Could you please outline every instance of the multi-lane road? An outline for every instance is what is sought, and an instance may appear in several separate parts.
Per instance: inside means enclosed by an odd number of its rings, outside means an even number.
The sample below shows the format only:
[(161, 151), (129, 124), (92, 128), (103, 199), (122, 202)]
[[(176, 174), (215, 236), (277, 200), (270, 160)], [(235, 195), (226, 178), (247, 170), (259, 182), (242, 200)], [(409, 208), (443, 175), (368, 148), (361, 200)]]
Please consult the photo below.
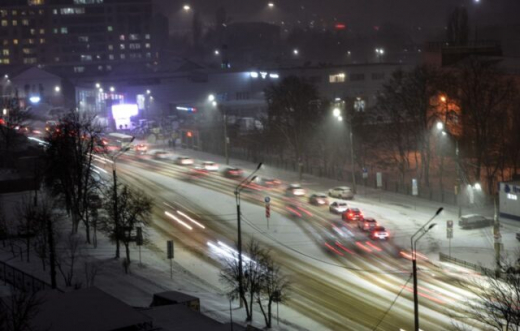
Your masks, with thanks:
[[(274, 258), (291, 277), (293, 283), (291, 295), (287, 305), (331, 330), (413, 330), (413, 294), (411, 278), (411, 263), (407, 258), (408, 252), (392, 242), (371, 241), (366, 234), (357, 229), (356, 225), (342, 222), (340, 216), (329, 213), (329, 208), (310, 205), (304, 197), (298, 201), (289, 201), (284, 193), (285, 186), (283, 182), (278, 188), (269, 188), (253, 185), (243, 192), (242, 198), (245, 203), (263, 206), (264, 196), (269, 195), (271, 199), (271, 207), (283, 224), (272, 224), (280, 231), (266, 231), (265, 225), (244, 213), (244, 238), (252, 236), (271, 247)], [(123, 180), (145, 191), (154, 198), (154, 221), (152, 225), (156, 231), (170, 237), (174, 237), (179, 245), (194, 252), (208, 263), (219, 266), (222, 262), (218, 255), (225, 253), (236, 239), (236, 216), (232, 209), (216, 206), (224, 201), (231, 205), (234, 200), (233, 192), (238, 181), (223, 177), (219, 171), (195, 178), (188, 175), (188, 168), (173, 164), (172, 160), (154, 160), (148, 157), (125, 155), (120, 158), (117, 166), (118, 176)], [(419, 277), (420, 318), (422, 330), (450, 330), (454, 322), (453, 317), (461, 313), (464, 305), (470, 294), (459, 286), (461, 280), (445, 273), (426, 259), (421, 259)], [(356, 201), (348, 204), (356, 206)], [(298, 241), (294, 238), (297, 231)]]

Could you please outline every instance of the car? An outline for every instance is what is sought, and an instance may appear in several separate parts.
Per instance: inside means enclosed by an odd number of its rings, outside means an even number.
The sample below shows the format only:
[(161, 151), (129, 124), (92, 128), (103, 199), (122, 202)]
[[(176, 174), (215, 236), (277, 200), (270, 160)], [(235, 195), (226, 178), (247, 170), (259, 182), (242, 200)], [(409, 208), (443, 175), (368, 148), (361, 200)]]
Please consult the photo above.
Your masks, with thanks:
[(337, 187), (330, 189), (329, 189), (328, 193), (330, 197), (333, 197), (343, 199), (353, 199), (354, 195), (353, 191), (350, 187), (344, 186), (339, 186), (341, 187)]
[(166, 159), (170, 158), (171, 154), (165, 151), (155, 151), (153, 155), (155, 159)]
[(309, 203), (312, 204), (320, 206), (324, 205), (328, 205), (328, 199), (326, 194), (322, 193), (313, 193), (309, 198)]
[(369, 217), (362, 219), (358, 220), (358, 228), (364, 231), (369, 231), (377, 227), (378, 225), (377, 221), (373, 218), (367, 218)]
[(516, 233), (516, 238), (519, 242), (520, 240), (520, 233)]
[(192, 158), (184, 156), (180, 156), (176, 158), (174, 162), (175, 164), (185, 166), (192, 165), (194, 164), (194, 160)]
[(210, 161), (204, 161), (203, 163), (202, 161), (201, 167), (202, 167), (207, 170), (212, 172), (220, 170), (219, 169), (219, 165), (214, 162)]
[(363, 213), (357, 208), (349, 208), (344, 212), (342, 214), (342, 219), (346, 221), (358, 221), (363, 219)]
[(491, 226), (494, 224), (494, 220), (477, 214), (471, 214), (469, 215), (465, 215), (461, 216), (458, 222), (459, 226), (463, 229), (467, 229), (480, 228), (484, 227)]
[(229, 178), (233, 179), (242, 178), (243, 176), (243, 170), (238, 168), (232, 167), (226, 167), (223, 172), (223, 176)]
[(373, 240), (379, 239), (380, 240), (386, 240), (389, 238), (389, 234), (384, 227), (380, 226), (377, 226), (370, 231), (370, 238)]
[(147, 145), (143, 144), (136, 144), (135, 146), (135, 150), (136, 154), (145, 154), (147, 151)]
[(257, 177), (255, 180), (256, 183), (265, 187), (276, 187), (280, 185), (281, 183), (281, 181), (277, 179), (264, 177)]
[(347, 203), (342, 201), (336, 201), (332, 203), (331, 203), (329, 207), (329, 211), (332, 213), (339, 214), (345, 212), (348, 208)]
[(299, 184), (290, 184), (286, 189), (286, 196), (296, 196), (298, 197), (305, 196), (306, 192)]

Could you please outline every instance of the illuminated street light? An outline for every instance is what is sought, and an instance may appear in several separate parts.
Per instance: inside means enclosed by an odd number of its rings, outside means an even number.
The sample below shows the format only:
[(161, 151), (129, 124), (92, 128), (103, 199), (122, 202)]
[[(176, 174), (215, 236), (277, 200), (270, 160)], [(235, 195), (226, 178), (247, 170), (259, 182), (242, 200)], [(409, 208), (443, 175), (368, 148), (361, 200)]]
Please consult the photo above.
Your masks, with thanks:
[(341, 113), (340, 109), (338, 108), (334, 108), (333, 111), (333, 116), (335, 117), (339, 117)]
[(192, 8), (188, 5), (184, 5), (183, 7), (184, 11), (190, 11), (191, 9)]
[(99, 89), (101, 87), (100, 83), (96, 83), (95, 86), (95, 87)]
[(441, 96), (440, 99), (443, 103), (445, 103), (447, 99), (446, 98), (445, 96)]
[(212, 105), (213, 107), (217, 107), (218, 103), (216, 101), (212, 101)]
[(338, 121), (341, 121), (339, 122), (343, 121), (343, 117), (342, 116), (338, 116)]
[(99, 92), (102, 93), (103, 92), (103, 88), (99, 88)]
[(475, 183), (473, 188), (478, 191), (481, 191), (482, 189), (481, 185), (479, 184), (481, 183)]
[(116, 89), (112, 86), (111, 88), (110, 86), (110, 92), (114, 92), (115, 90)]
[(4, 77), (6, 79), (8, 79), (9, 78), (8, 74), (5, 74)]
[(3, 116), (6, 116), (7, 114), (7, 110), (5, 107), (3, 110)]
[(208, 101), (210, 102), (214, 102), (215, 100), (215, 96), (212, 94), (211, 93), (208, 97)]
[(438, 130), (443, 130), (444, 128), (444, 126), (442, 122), (437, 122), (436, 126)]
[(269, 9), (270, 8), (274, 8), (274, 3), (270, 2), (268, 4)]
[(298, 55), (299, 53), (298, 49), (294, 49), (293, 52), (294, 55)]
[(149, 94), (147, 95), (151, 94), (151, 92), (148, 88), (148, 90), (146, 90), (146, 94)]
[(220, 54), (219, 50), (215, 50), (214, 53), (215, 55), (219, 55)]
[(60, 86), (55, 86), (55, 92), (59, 93), (61, 90)]

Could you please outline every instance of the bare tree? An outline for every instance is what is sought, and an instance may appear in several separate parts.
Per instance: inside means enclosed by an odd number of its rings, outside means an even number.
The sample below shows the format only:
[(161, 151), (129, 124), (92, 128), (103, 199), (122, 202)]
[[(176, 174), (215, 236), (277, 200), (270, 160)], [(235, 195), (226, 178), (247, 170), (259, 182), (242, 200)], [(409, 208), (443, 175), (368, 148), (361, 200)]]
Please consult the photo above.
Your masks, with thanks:
[(498, 63), (494, 60), (486, 60), (479, 58), (470, 57), (458, 65), (458, 77), (459, 95), (458, 102), (461, 108), (465, 139), (469, 142), (471, 147), (469, 156), (471, 160), (474, 177), (476, 181), (480, 181), (484, 171), (488, 184), (488, 190), (492, 193), (495, 187), (493, 182), (504, 158), (504, 145), (506, 141), (504, 134), (504, 130), (509, 119), (511, 104), (516, 92), (514, 82), (499, 70)]
[[(462, 283), (462, 286), (473, 294), (473, 298), (466, 300), (462, 316), (455, 317), (455, 320), (463, 318), (468, 318), (484, 325), (491, 330), (504, 331), (517, 331), (520, 327), (520, 273), (517, 266), (510, 263), (503, 263), (501, 273), (486, 276), (488, 277), (475, 278), (467, 282)], [(463, 323), (455, 323), (456, 329), (460, 330), (464, 329)]]
[(0, 330), (7, 331), (27, 331), (32, 330), (31, 323), (34, 318), (38, 313), (43, 300), (34, 292), (19, 290), (11, 286), (10, 296), (0, 298)]
[(272, 302), (283, 302), (287, 297), (287, 293), (290, 287), (287, 278), (281, 274), (280, 269), (273, 261), (270, 256), (270, 252), (262, 247), (256, 240), (252, 239), (248, 244), (243, 253), (248, 256), (243, 261), (243, 265), (244, 275), (243, 280), (244, 296), (240, 299), (238, 280), (239, 272), (238, 257), (226, 260), (226, 264), (220, 274), (220, 279), (222, 283), (228, 287), (228, 296), (232, 299), (238, 299), (245, 303), (246, 317), (246, 321), (252, 321), (253, 317), (253, 307), (256, 302), (260, 307), (267, 327), (271, 326)]
[(18, 221), (17, 228), (17, 236), (25, 241), (26, 251), (26, 259), (28, 263), (30, 259), (31, 239), (35, 236), (37, 230), (38, 223), (37, 217), (38, 211), (37, 207), (31, 199), (24, 195), (21, 200), (17, 207), (16, 213), (17, 221)]
[(58, 269), (64, 280), (66, 286), (69, 287), (73, 285), (74, 278), (75, 266), (77, 262), (81, 255), (80, 238), (76, 235), (71, 233), (58, 249), (59, 254), (57, 254), (56, 265)]
[(85, 225), (87, 242), (90, 243), (90, 226), (91, 204), (88, 198), (98, 190), (98, 184), (93, 177), (93, 152), (97, 145), (101, 129), (94, 124), (94, 118), (83, 115), (75, 111), (71, 111), (65, 117), (61, 119), (54, 133), (50, 135), (48, 141), (46, 183), (51, 189), (54, 195), (62, 198), (71, 217), (73, 226), (73, 233), (77, 233), (78, 226), (81, 221)]
[[(144, 237), (144, 225), (148, 224), (153, 201), (142, 190), (135, 190), (126, 185), (118, 185), (117, 192), (117, 197), (112, 194), (113, 188), (109, 188), (105, 195), (109, 197), (105, 202), (104, 209), (109, 217), (100, 218), (100, 230), (107, 234), (111, 240), (118, 240), (124, 244), (126, 253), (125, 270), (127, 272), (131, 261), (130, 256), (130, 244), (136, 241), (136, 227), (142, 227)], [(115, 197), (117, 199), (118, 211), (118, 218), (119, 226), (116, 228), (113, 205)]]
[(20, 107), (20, 99), (17, 97), (13, 97), (11, 98), (7, 98), (3, 100), (3, 108), (6, 109), (6, 115), (3, 120), (3, 123), (0, 123), (0, 137), (4, 144), (4, 146), (7, 151), (11, 151), (13, 143), (16, 139), (17, 133), (18, 128), (26, 124), (26, 123), (31, 117), (29, 111)]

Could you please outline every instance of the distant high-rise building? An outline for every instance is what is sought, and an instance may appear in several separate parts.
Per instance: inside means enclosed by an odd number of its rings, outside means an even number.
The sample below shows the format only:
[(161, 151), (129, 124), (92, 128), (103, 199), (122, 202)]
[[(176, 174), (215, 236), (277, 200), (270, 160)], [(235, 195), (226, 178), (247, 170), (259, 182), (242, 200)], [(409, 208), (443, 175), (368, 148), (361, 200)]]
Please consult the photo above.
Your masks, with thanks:
[(138, 63), (143, 64), (152, 63), (155, 59), (152, 43), (152, 0), (0, 0), (0, 66), (5, 65), (41, 65), (68, 76), (73, 75), (102, 75), (108, 73), (119, 63)]

